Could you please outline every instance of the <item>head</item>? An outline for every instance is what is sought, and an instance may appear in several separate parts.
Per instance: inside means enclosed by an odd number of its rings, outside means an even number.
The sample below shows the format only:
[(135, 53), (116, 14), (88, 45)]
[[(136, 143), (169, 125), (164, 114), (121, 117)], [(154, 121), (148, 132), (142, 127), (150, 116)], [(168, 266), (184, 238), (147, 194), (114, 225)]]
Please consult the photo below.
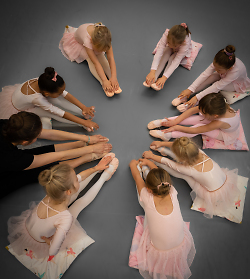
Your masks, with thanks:
[(100, 22), (94, 25), (94, 30), (91, 36), (92, 43), (95, 50), (102, 52), (103, 51), (105, 52), (109, 50), (111, 46), (111, 33), (109, 29)]
[(202, 98), (199, 102), (199, 111), (203, 114), (206, 119), (212, 121), (222, 116), (226, 113), (227, 110), (230, 110), (230, 108), (226, 101), (225, 97), (220, 93), (210, 93)]
[(49, 97), (56, 98), (62, 94), (65, 89), (65, 83), (62, 77), (58, 75), (52, 67), (47, 67), (42, 75), (40, 75), (38, 81), (38, 85), (40, 89), (42, 94), (46, 97)]
[(171, 181), (170, 176), (167, 171), (161, 168), (155, 168), (151, 170), (150, 171), (147, 176), (145, 183), (148, 190), (149, 191), (155, 196), (157, 196), (163, 198), (169, 194), (172, 182)]
[(175, 139), (172, 145), (171, 149), (177, 157), (178, 161), (184, 164), (185, 165), (193, 165), (199, 158), (199, 149), (195, 143), (189, 138), (185, 137), (183, 137)]
[(13, 115), (12, 115), (4, 126), (3, 129), (3, 134), (6, 139), (10, 142), (16, 145), (28, 145), (36, 141), (37, 137), (38, 137), (42, 130), (42, 123), (39, 116), (33, 113), (22, 111), (18, 113)]
[(220, 74), (224, 74), (225, 73), (232, 68), (235, 63), (235, 56), (234, 51), (235, 53), (235, 48), (233, 45), (229, 45), (224, 49), (222, 49), (215, 55), (213, 63), (216, 71)]
[(79, 188), (79, 183), (76, 176), (75, 172), (72, 167), (71, 167), (67, 164), (58, 164), (49, 169), (43, 171), (39, 174), (38, 179), (39, 183), (43, 186), (47, 195), (56, 202), (58, 203), (62, 203), (64, 201), (70, 196), (76, 192)]
[(186, 24), (185, 23), (181, 23), (183, 24), (173, 26), (169, 31), (167, 39), (169, 47), (171, 48), (175, 48), (181, 45), (184, 41), (187, 35), (191, 33), (188, 28)]

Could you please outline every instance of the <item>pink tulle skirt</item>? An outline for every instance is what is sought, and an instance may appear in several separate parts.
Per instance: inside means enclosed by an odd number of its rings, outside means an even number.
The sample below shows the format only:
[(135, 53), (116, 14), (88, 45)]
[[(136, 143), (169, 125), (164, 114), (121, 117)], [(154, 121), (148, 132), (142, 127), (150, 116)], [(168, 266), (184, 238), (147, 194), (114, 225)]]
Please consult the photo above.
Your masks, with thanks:
[(59, 44), (59, 48), (64, 56), (69, 60), (72, 62), (75, 61), (78, 63), (80, 63), (87, 59), (88, 57), (87, 53), (83, 45), (77, 42), (74, 36), (74, 34), (77, 29), (69, 26), (69, 28), (66, 28), (62, 38)]
[(19, 110), (14, 107), (12, 103), (12, 96), (16, 89), (22, 85), (20, 84), (15, 84), (17, 85), (12, 85), (3, 87), (1, 92), (0, 93), (0, 119), (9, 119), (11, 115), (15, 114), (19, 112)]
[(143, 226), (144, 222), (144, 216), (136, 216), (137, 222), (132, 242), (131, 251), (130, 249), (129, 266), (131, 267), (139, 269), (140, 274), (146, 279), (167, 279), (171, 278), (186, 279), (190, 277), (191, 275), (190, 267), (193, 261), (196, 252), (192, 236), (186, 224), (184, 226), (184, 239), (180, 245), (172, 249), (166, 251), (157, 249), (152, 245), (149, 233), (148, 227), (144, 228)]
[[(21, 255), (27, 252), (32, 253), (32, 256), (38, 259), (47, 257), (49, 254), (49, 246), (45, 243), (38, 242), (31, 237), (26, 228), (26, 220), (34, 210), (36, 210), (37, 203), (31, 201), (30, 205), (30, 209), (25, 211), (19, 216), (15, 216), (11, 217), (8, 221), (8, 239), (10, 243), (9, 247), (13, 249), (16, 254)], [(81, 226), (77, 220), (75, 219), (59, 251), (65, 250), (70, 247), (79, 240), (87, 235), (85, 231)]]
[(214, 191), (209, 191), (204, 187), (198, 183), (191, 185), (192, 191), (190, 194), (193, 201), (198, 197), (202, 199), (203, 203), (202, 208), (199, 209), (204, 212), (204, 216), (208, 218), (212, 218), (214, 214), (215, 215), (222, 215), (228, 211), (228, 210), (234, 203), (238, 199), (240, 192), (237, 186), (238, 173), (238, 169), (231, 170), (225, 169), (221, 169), (226, 175), (226, 180), (224, 184), (218, 189)]

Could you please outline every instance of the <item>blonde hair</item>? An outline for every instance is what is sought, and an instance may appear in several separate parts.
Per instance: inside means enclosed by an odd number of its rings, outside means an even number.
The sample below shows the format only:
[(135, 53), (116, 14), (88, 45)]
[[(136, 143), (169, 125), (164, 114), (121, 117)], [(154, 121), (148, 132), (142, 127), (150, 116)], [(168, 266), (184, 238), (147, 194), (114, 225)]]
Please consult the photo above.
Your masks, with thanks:
[(109, 29), (105, 26), (103, 26), (101, 22), (94, 24), (95, 27), (93, 32), (91, 36), (92, 42), (94, 46), (97, 50), (104, 51), (106, 51), (110, 49), (111, 45), (111, 33)]
[(152, 191), (153, 195), (162, 197), (162, 198), (168, 195), (170, 191), (171, 188), (170, 187), (172, 183), (171, 180), (170, 176), (167, 171), (161, 168), (155, 168), (151, 170), (150, 171), (147, 176), (145, 183), (146, 183), (146, 187)]
[(175, 25), (169, 30), (168, 35), (168, 39), (169, 39), (176, 45), (180, 45), (184, 42), (187, 35), (191, 34), (190, 29), (189, 31), (188, 27), (185, 28), (184, 26), (180, 25)]
[(197, 160), (199, 156), (199, 149), (195, 143), (189, 138), (185, 137), (183, 137), (175, 139), (172, 145), (171, 149), (181, 162), (187, 163), (185, 164), (189, 165), (193, 165)]
[(62, 202), (64, 201), (66, 197), (65, 195), (65, 191), (72, 189), (74, 186), (73, 182), (72, 173), (73, 169), (67, 164), (58, 164), (49, 169), (43, 171), (39, 174), (38, 179), (39, 183), (44, 187), (47, 194), (50, 197), (54, 200), (58, 202)]

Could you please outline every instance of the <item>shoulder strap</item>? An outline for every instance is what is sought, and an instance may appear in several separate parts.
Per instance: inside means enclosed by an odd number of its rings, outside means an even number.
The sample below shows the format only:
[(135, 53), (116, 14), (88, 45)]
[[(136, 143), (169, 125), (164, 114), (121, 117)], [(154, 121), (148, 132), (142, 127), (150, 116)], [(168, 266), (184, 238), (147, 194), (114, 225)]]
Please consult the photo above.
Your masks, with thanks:
[(30, 86), (30, 84), (35, 82), (36, 80), (37, 79), (31, 80), (31, 83), (30, 80), (28, 80), (27, 85), (27, 96), (28, 94), (28, 88), (30, 88), (34, 93), (38, 93)]
[[(47, 219), (48, 217), (48, 210), (49, 208), (54, 211), (58, 213), (59, 213), (61, 212), (54, 209), (47, 204), (42, 201), (41, 201), (47, 208)], [(49, 198), (48, 201), (49, 203)]]

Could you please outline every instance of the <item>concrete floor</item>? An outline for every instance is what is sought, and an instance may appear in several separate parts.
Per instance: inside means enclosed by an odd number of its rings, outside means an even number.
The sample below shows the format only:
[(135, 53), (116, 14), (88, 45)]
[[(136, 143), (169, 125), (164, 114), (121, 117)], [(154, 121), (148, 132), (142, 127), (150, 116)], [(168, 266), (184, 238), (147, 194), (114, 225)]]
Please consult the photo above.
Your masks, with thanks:
[[(189, 86), (195, 79), (212, 61), (217, 51), (229, 44), (235, 45), (237, 55), (250, 71), (249, 46), (250, 39), (248, 35), (249, 15), (243, 0), (237, 2), (212, 0), (207, 2), (196, 1), (134, 0), (79, 1), (51, 0), (35, 1), (4, 1), (1, 5), (0, 13), (1, 33), (0, 56), (0, 87), (23, 82), (31, 78), (39, 76), (47, 66), (53, 66), (66, 82), (67, 90), (88, 106), (95, 105), (97, 114), (94, 119), (100, 126), (98, 133), (108, 137), (120, 162), (120, 166), (112, 179), (106, 183), (94, 202), (81, 213), (78, 219), (82, 226), (96, 242), (79, 255), (62, 278), (115, 279), (141, 279), (139, 272), (128, 267), (128, 257), (135, 224), (135, 216), (144, 213), (138, 203), (135, 187), (128, 165), (131, 159), (138, 159), (149, 146), (153, 139), (148, 135), (147, 124), (151, 120), (179, 114), (171, 105), (172, 99)], [(197, 253), (191, 268), (193, 279), (229, 279), (250, 277), (249, 264), (250, 195), (246, 195), (243, 224), (235, 224), (218, 217), (208, 220), (199, 213), (191, 210), (190, 188), (184, 181), (173, 178), (174, 184), (178, 192), (178, 196), (184, 220), (192, 222), (190, 229), (196, 245)], [(116, 62), (119, 82), (123, 93), (110, 99), (105, 96), (99, 84), (91, 75), (86, 63), (78, 64), (70, 62), (63, 57), (58, 47), (65, 25), (77, 27), (83, 23), (102, 21), (112, 32), (114, 53)], [(170, 78), (162, 91), (158, 93), (141, 85), (149, 71), (153, 57), (151, 53), (165, 29), (185, 21), (191, 30), (193, 40), (204, 44), (191, 70), (179, 67)], [(7, 236), (7, 221), (10, 216), (17, 215), (27, 208), (30, 201), (43, 199), (44, 193), (39, 184), (30, 185), (12, 193), (0, 201), (1, 222), (0, 237), (1, 278), (20, 278), (31, 279), (36, 277), (13, 257), (4, 247), (8, 245)], [(207, 150), (207, 154), (221, 166), (231, 169), (238, 168), (240, 175), (249, 177), (250, 169), (250, 153), (242, 151)], [(242, 122), (248, 143), (250, 143), (250, 126), (248, 126), (250, 97), (231, 105), (235, 110), (240, 109)], [(86, 132), (76, 127), (61, 127), (66, 130), (81, 133)], [(78, 168), (79, 171), (94, 165), (90, 163)]]

